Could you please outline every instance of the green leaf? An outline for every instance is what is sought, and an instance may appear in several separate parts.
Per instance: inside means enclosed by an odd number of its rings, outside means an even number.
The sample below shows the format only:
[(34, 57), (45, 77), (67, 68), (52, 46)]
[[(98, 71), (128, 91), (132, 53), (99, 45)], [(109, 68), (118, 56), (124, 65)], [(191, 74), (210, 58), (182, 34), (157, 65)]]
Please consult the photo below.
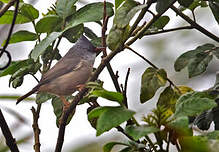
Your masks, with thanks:
[(184, 152), (210, 152), (209, 148), (208, 147), (208, 142), (207, 138), (198, 136), (185, 136), (181, 138), (180, 138), (179, 142), (181, 146), (181, 151)]
[(89, 28), (88, 27), (84, 27), (84, 32), (87, 37), (91, 39), (95, 39), (99, 37)]
[(57, 96), (48, 93), (42, 92), (40, 94), (39, 92), (36, 96), (36, 103), (39, 104), (43, 103), (47, 101), (52, 98), (56, 97)]
[(31, 5), (30, 4), (22, 3), (21, 7), (20, 8), (19, 13), (25, 16), (31, 21), (33, 21), (39, 17), (39, 11)]
[(118, 142), (110, 142), (106, 144), (105, 144), (103, 148), (103, 151), (106, 152), (111, 152), (112, 148), (116, 145), (119, 145), (130, 146), (124, 143)]
[(42, 54), (43, 54), (47, 47), (57, 38), (62, 35), (63, 32), (53, 32), (50, 34), (38, 44), (35, 46), (35, 47), (32, 51), (30, 55), (33, 60), (34, 58), (34, 61), (37, 61), (38, 57)]
[(215, 1), (217, 0), (213, 1), (209, 1), (209, 5), (214, 16), (216, 21), (217, 21), (218, 25), (219, 23), (219, 1)]
[[(98, 21), (102, 19), (103, 15), (103, 3), (92, 3), (83, 7), (76, 12), (70, 20), (67, 26), (63, 31), (59, 32), (53, 32), (51, 33), (44, 39), (38, 44), (35, 47), (32, 51), (31, 54), (31, 58), (34, 59), (35, 62), (41, 54), (43, 54), (46, 49), (49, 45), (66, 31), (71, 28), (83, 23), (88, 22)], [(113, 14), (113, 8), (112, 10), (113, 5), (111, 3), (107, 3), (107, 12), (108, 16), (112, 16)]]
[(3, 71), (0, 72), (0, 77), (8, 75), (12, 75), (13, 74), (21, 68), (27, 66), (31, 64), (33, 64), (33, 60), (31, 59), (26, 59), (28, 60), (23, 60), (12, 62), (8, 68)]
[(174, 91), (170, 85), (169, 87), (165, 88), (165, 90), (161, 93), (157, 103), (157, 106), (161, 106), (166, 108), (167, 109), (171, 109), (172, 112), (176, 111), (175, 110), (175, 105), (177, 100), (179, 96), (175, 91), (175, 89)]
[[(11, 37), (9, 42), (10, 44), (15, 43), (26, 41), (33, 41), (37, 39), (37, 35), (34, 33), (28, 31), (23, 30), (13, 33)], [(5, 40), (2, 44), (2, 46), (4, 45), (6, 41)]]
[(138, 2), (137, 2), (133, 0), (128, 0), (130, 1), (125, 1), (125, 3), (117, 10), (114, 18), (113, 23), (114, 24), (119, 28), (125, 28), (129, 23), (136, 13), (147, 6), (146, 4), (144, 5), (138, 5)]
[(107, 99), (111, 101), (116, 101), (120, 103), (120, 105), (123, 101), (123, 95), (121, 93), (117, 92), (108, 91), (103, 89), (101, 90), (95, 90), (91, 92), (92, 96), (99, 97), (101, 97)]
[(175, 117), (182, 116), (194, 116), (199, 114), (205, 111), (217, 106), (216, 102), (211, 98), (207, 92), (191, 92), (193, 93), (188, 93), (180, 97), (177, 101), (176, 105), (176, 109), (175, 114), (174, 112)]
[(140, 125), (142, 126), (128, 126), (125, 128), (125, 132), (136, 140), (136, 141), (140, 139), (140, 138), (145, 136), (151, 133), (154, 133), (159, 131), (159, 129), (152, 126), (144, 125)]
[(63, 33), (63, 37), (67, 38), (69, 42), (70, 41), (71, 43), (75, 43), (78, 39), (83, 33), (84, 32), (84, 28), (83, 24), (80, 24), (75, 27), (69, 29)]
[(48, 15), (44, 17), (39, 20), (36, 24), (36, 31), (39, 33), (50, 33), (54, 31), (60, 30), (61, 28), (62, 19), (59, 16), (55, 15)]
[(169, 127), (172, 129), (173, 129), (179, 133), (180, 134), (185, 136), (186, 135), (191, 135), (192, 133), (191, 134), (191, 129), (189, 127), (189, 120), (187, 116), (180, 116), (182, 117), (178, 117), (166, 125)]
[[(52, 105), (53, 107), (54, 113), (56, 116), (56, 121), (57, 127), (59, 127), (61, 116), (62, 118), (63, 108), (63, 102), (61, 101), (59, 97), (53, 97), (52, 101)], [(74, 116), (75, 110), (73, 110), (71, 114), (69, 116), (66, 123), (68, 125), (70, 122), (73, 116)], [(67, 99), (70, 98), (72, 98), (72, 96), (68, 96)]]
[(206, 71), (206, 69), (210, 61), (211, 61), (213, 57), (212, 53), (200, 53), (198, 54), (197, 54), (195, 59), (191, 61), (188, 65), (189, 78), (199, 75)]
[(12, 87), (15, 88), (16, 88), (22, 85), (23, 81), (23, 76), (19, 76), (15, 78), (12, 82)]
[(75, 13), (76, 9), (77, 8), (73, 5), (79, 0), (58, 0), (56, 6), (56, 12), (60, 17), (64, 19), (69, 16)]
[(115, 9), (116, 9), (126, 0), (115, 0)]
[(172, 3), (176, 1), (174, 0), (157, 0), (156, 11), (159, 13), (163, 13), (163, 11), (164, 11), (172, 4), (174, 4)]
[(187, 8), (188, 7), (195, 1), (193, 0), (178, 0), (179, 4)]
[(152, 28), (162, 29), (167, 25), (170, 20), (171, 19), (167, 16), (161, 16), (152, 26)]
[[(75, 13), (74, 14), (69, 21), (67, 25), (67, 28), (76, 26), (77, 25), (88, 22), (100, 21), (103, 17), (103, 3), (99, 2), (95, 3), (91, 3), (81, 8)], [(109, 17), (113, 15), (113, 4), (109, 3), (106, 3), (106, 8), (107, 16), (109, 16)]]
[[(1, 16), (0, 20), (0, 24), (10, 24), (12, 23), (14, 11), (10, 10), (9, 10), (2, 16)], [(29, 18), (18, 12), (16, 19), (15, 24), (21, 24), (31, 22), (31, 20)]]
[(219, 132), (217, 129), (216, 131), (210, 132), (204, 135), (205, 136), (201, 135), (201, 136), (206, 137), (209, 139), (214, 140), (219, 140)]
[(97, 131), (96, 135), (98, 136), (107, 131), (113, 128), (118, 126), (122, 123), (130, 119), (135, 113), (134, 111), (129, 110), (122, 107), (98, 107), (100, 108), (93, 109), (88, 115), (88, 119), (90, 119), (94, 118), (99, 117), (97, 121), (97, 125), (96, 127)]
[(194, 11), (197, 7), (201, 6), (202, 7), (207, 7), (208, 6), (206, 2), (202, 0), (194, 0), (194, 1), (188, 8), (192, 11)]
[[(8, 94), (9, 95), (5, 94), (1, 94), (0, 97), (1, 100), (16, 100), (21, 96), (16, 95)], [(35, 99), (36, 98), (29, 97), (27, 98), (26, 98), (23, 100), (30, 101), (34, 101)]]
[(141, 103), (143, 103), (147, 101), (153, 97), (158, 89), (166, 84), (167, 75), (164, 69), (157, 69), (150, 67), (146, 69), (142, 76), (141, 83), (141, 90), (140, 99)]
[(208, 64), (212, 59), (212, 53), (215, 47), (213, 44), (205, 44), (203, 45), (198, 47), (194, 50), (192, 50), (182, 54), (180, 57), (178, 57), (174, 64), (174, 67), (176, 71), (179, 71), (187, 66), (188, 66), (189, 76), (190, 78), (198, 75), (204, 72), (206, 69), (208, 65)]

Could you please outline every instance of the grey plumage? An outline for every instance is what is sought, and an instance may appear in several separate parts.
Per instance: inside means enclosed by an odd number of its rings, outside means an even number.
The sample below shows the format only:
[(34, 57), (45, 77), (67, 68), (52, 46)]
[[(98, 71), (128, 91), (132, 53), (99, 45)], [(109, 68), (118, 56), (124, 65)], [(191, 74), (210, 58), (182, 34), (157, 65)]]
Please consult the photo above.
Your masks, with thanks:
[(23, 96), (17, 99), (17, 104), (24, 99), (32, 94), (36, 92), (48, 92), (56, 95), (61, 96), (69, 95), (76, 91), (77, 85), (83, 84), (86, 82), (90, 75), (92, 71), (93, 66), (96, 55), (95, 49), (96, 49), (92, 44), (86, 37), (82, 35), (78, 40), (74, 46), (67, 52), (65, 56), (58, 61), (53, 67), (42, 76), (42, 78), (37, 86), (36, 86), (29, 92)]

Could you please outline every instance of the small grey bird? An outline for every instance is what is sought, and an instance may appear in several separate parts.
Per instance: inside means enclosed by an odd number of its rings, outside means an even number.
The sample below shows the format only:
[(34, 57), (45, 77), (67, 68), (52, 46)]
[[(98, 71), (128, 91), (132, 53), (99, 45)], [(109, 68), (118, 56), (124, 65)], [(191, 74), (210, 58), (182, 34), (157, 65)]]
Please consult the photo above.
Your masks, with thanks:
[(54, 66), (43, 75), (39, 83), (29, 92), (23, 96), (19, 97), (16, 104), (17, 104), (24, 99), (36, 92), (47, 92), (55, 95), (60, 97), (66, 107), (69, 104), (66, 100), (64, 96), (66, 96), (70, 95), (76, 91), (80, 86), (85, 84), (92, 72), (93, 66), (96, 56), (97, 48), (93, 46), (91, 42), (84, 36), (82, 35), (78, 40), (74, 46), (67, 52), (65, 56), (58, 61)]

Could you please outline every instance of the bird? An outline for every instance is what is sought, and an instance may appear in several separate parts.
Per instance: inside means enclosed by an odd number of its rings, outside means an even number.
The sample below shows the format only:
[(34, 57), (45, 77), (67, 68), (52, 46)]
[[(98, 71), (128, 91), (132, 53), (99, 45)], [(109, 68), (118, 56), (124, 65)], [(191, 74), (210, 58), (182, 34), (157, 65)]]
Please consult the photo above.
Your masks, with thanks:
[(69, 50), (53, 67), (44, 74), (38, 84), (30, 91), (24, 95), (18, 98), (16, 104), (20, 103), (22, 100), (33, 94), (37, 92), (38, 93), (44, 92), (48, 93), (53, 94), (59, 97), (65, 106), (67, 106), (70, 104), (65, 98), (65, 96), (68, 96), (72, 94), (85, 84), (92, 72), (93, 68), (93, 66), (98, 50), (86, 37), (82, 34), (73, 47), (69, 49)]

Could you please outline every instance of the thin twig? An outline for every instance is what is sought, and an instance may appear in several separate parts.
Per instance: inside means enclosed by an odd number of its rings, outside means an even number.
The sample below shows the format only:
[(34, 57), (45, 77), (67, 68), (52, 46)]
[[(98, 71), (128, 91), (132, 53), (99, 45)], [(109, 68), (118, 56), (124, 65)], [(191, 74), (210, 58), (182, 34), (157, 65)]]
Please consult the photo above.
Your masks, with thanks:
[(174, 6), (172, 4), (171, 8), (174, 12), (185, 20), (190, 24), (191, 24), (191, 26), (195, 28), (195, 29), (199, 31), (205, 35), (218, 42), (219, 42), (219, 37), (218, 37), (212, 33), (208, 31), (204, 28), (195, 22), (187, 16), (180, 11)]
[(12, 6), (13, 6), (16, 1), (19, 1), (17, 0), (12, 0), (8, 2), (5, 6), (5, 7), (0, 10), (0, 18), (3, 14), (4, 15), (5, 12)]
[[(130, 47), (126, 45), (125, 46), (126, 48), (130, 50), (141, 58), (145, 61), (151, 66), (156, 69), (160, 69), (150, 61), (140, 54)], [(177, 86), (168, 78), (166, 80), (180, 93), (181, 92)]]
[(16, 141), (13, 137), (9, 128), (2, 112), (0, 108), (0, 126), (3, 134), (6, 140), (6, 143), (12, 152), (19, 152), (19, 150), (17, 146)]
[[(13, 15), (13, 19), (11, 25), (8, 35), (8, 36), (5, 43), (3, 47), (3, 49), (1, 49), (0, 54), (0, 58), (1, 58), (4, 52), (7, 53), (8, 58), (8, 62), (5, 66), (1, 68), (1, 70), (5, 69), (10, 65), (11, 61), (11, 56), (10, 54), (6, 49), (9, 43), (11, 35), (12, 34), (16, 19), (18, 12), (19, 4), (19, 0), (16, 0), (16, 3), (15, 10)], [(14, 3), (15, 1), (13, 1), (13, 5)]]
[(34, 137), (35, 143), (33, 147), (34, 147), (35, 152), (40, 152), (40, 145), (41, 147), (40, 140), (40, 136), (39, 138), (40, 133), (39, 124), (38, 126), (39, 115), (41, 108), (41, 104), (39, 104), (37, 105), (37, 109), (36, 111), (34, 107), (33, 106), (31, 110), (33, 115), (33, 123), (32, 127), (34, 132)]
[(158, 31), (149, 33), (145, 33), (144, 36), (153, 35), (164, 33), (166, 33), (180, 30), (189, 29), (193, 29), (193, 27), (191, 26), (183, 26), (185, 27), (180, 27), (169, 29)]
[(128, 68), (128, 69), (125, 80), (123, 93), (123, 97), (124, 97), (123, 101), (124, 105), (128, 108), (127, 97), (127, 88), (128, 80), (130, 72), (130, 68)]
[[(106, 47), (107, 47), (106, 42), (106, 34), (105, 34), (107, 30), (107, 26), (109, 17), (107, 16), (106, 7), (106, 1), (104, 0), (104, 5), (103, 18), (102, 33), (102, 42), (103, 52), (103, 56), (102, 56), (103, 58), (107, 56)], [(120, 86), (119, 85), (118, 80), (115, 74), (114, 73), (113, 69), (110, 63), (106, 63), (108, 64), (106, 65), (111, 78), (115, 87), (116, 91), (121, 92)]]

